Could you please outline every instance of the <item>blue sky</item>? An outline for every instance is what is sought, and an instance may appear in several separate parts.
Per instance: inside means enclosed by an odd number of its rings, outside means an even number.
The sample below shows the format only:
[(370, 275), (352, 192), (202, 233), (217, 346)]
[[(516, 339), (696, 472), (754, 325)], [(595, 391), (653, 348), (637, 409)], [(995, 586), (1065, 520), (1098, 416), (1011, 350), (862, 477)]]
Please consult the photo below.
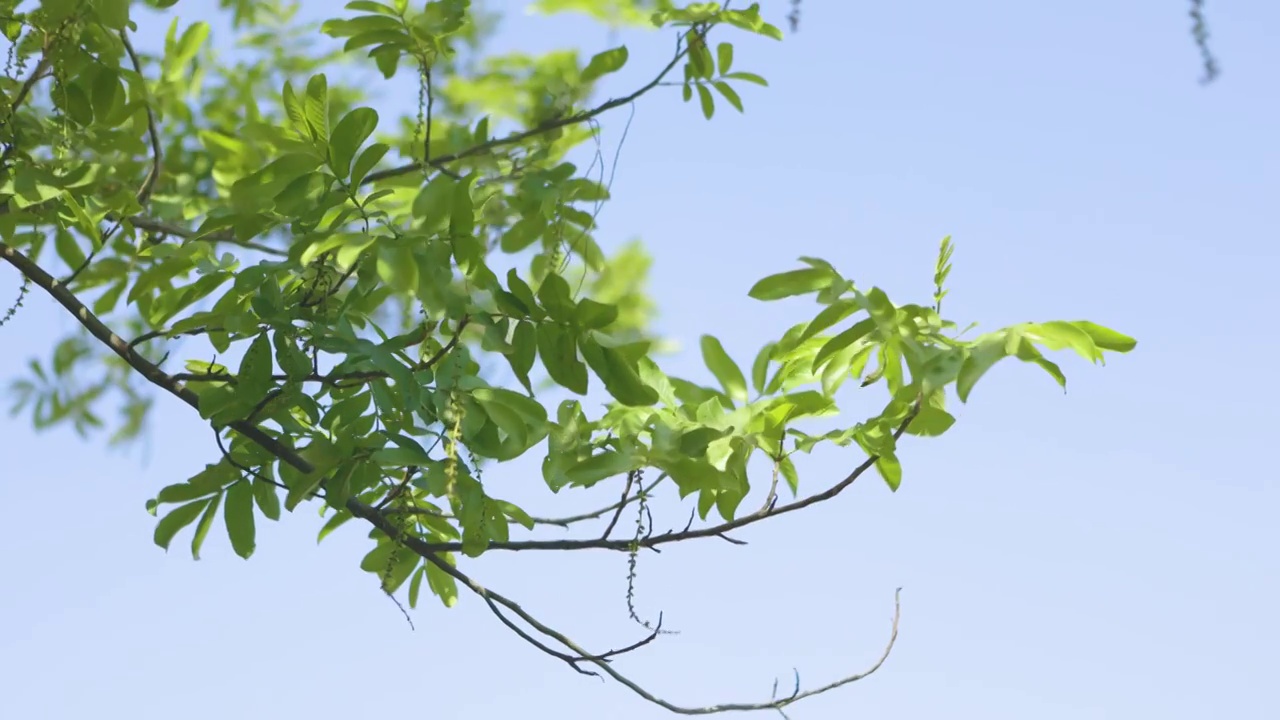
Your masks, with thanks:
[[(938, 239), (950, 233), (958, 243), (948, 315), (990, 328), (1021, 320), (1090, 318), (1139, 337), (1139, 350), (1098, 369), (1065, 357), (1069, 394), (1032, 368), (1003, 364), (984, 379), (946, 437), (903, 442), (904, 484), (896, 495), (869, 476), (836, 501), (741, 532), (748, 548), (709, 541), (641, 559), (639, 607), (679, 630), (619, 666), (673, 702), (695, 705), (767, 698), (775, 677), (819, 684), (870, 664), (887, 640), (894, 587), (903, 586), (902, 634), (890, 662), (874, 677), (792, 709), (792, 718), (1277, 718), (1280, 494), (1274, 462), (1277, 342), (1266, 325), (1276, 303), (1274, 221), (1280, 187), (1280, 6), (1262, 1), (1208, 4), (1212, 41), (1225, 71), (1217, 84), (1202, 88), (1184, 2), (805, 2), (800, 33), (783, 43), (743, 42), (734, 65), (769, 77), (770, 90), (745, 90), (746, 115), (723, 111), (709, 124), (674, 91), (641, 102), (627, 137), (600, 238), (609, 247), (640, 236), (655, 255), (652, 289), (661, 306), (660, 330), (693, 349), (669, 360), (671, 372), (702, 377), (696, 337), (711, 331), (741, 360), (811, 310), (802, 303), (756, 304), (745, 293), (755, 279), (815, 254), (901, 301), (926, 298)], [(257, 554), (245, 563), (218, 537), (194, 563), (182, 536), (168, 555), (153, 545), (144, 499), (218, 457), (207, 430), (186, 406), (161, 397), (147, 447), (117, 453), (63, 431), (34, 435), (24, 418), (0, 418), (0, 688), (0, 718), (335, 718), (406, 712), (430, 717), (657, 718), (667, 715), (619, 686), (580, 676), (515, 639), (469, 596), (449, 612), (427, 597), (414, 614), (416, 633), (356, 565), (368, 546), (353, 524), (317, 547), (311, 508), (260, 529)], [(630, 643), (640, 631), (625, 617), (625, 557), (585, 552), (579, 555), (487, 556), (469, 566), (477, 578), (595, 647)], [(0, 378), (11, 378), (75, 323), (36, 292), (1, 336)], [(576, 20), (531, 18), (509, 13), (497, 47), (605, 49), (607, 33)], [(558, 512), (529, 462), (487, 472), (485, 480), (538, 515)], [(663, 60), (667, 37), (626, 35), (632, 62), (609, 91), (624, 92)], [(861, 459), (851, 452), (824, 452), (802, 467), (802, 488), (820, 489)], [(616, 149), (626, 111), (604, 119), (605, 151)], [(210, 16), (200, 0), (178, 3), (184, 23)], [(789, 3), (769, 0), (763, 10), (781, 26)], [(17, 292), (16, 274), (2, 271), (0, 293)], [(314, 1), (308, 11), (323, 17), (342, 3)], [(681, 525), (687, 511), (672, 509), (659, 524)], [(390, 91), (380, 107), (408, 110)]]

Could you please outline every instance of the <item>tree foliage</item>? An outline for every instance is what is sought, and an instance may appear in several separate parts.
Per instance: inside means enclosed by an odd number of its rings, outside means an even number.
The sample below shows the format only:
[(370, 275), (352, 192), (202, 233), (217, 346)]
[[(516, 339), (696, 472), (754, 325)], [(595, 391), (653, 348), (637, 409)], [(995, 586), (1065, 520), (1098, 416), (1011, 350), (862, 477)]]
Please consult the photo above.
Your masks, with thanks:
[[(672, 85), (707, 120), (725, 107), (743, 111), (742, 87), (767, 84), (733, 42), (750, 34), (782, 39), (758, 8), (629, 0), (538, 0), (541, 12), (581, 11), (606, 24), (649, 24), (675, 45), (671, 58), (630, 94), (600, 101), (594, 86), (630, 61), (623, 45), (584, 59), (569, 49), (536, 56), (482, 52), (491, 20), (465, 0), (354, 0), (320, 27), (327, 46), (274, 0), (221, 0), (240, 38), (236, 62), (221, 60), (209, 49), (210, 25), (173, 20), (160, 49), (134, 48), (135, 18), (174, 7), (176, 0), (47, 0), (28, 6), (4, 0), (0, 15), (10, 45), (0, 119), (0, 257), (81, 324), (10, 386), (15, 407), (39, 428), (66, 425), (122, 443), (143, 433), (153, 401), (183, 402), (208, 423), (219, 460), (160, 490), (145, 506), (156, 516), (155, 543), (167, 549), (184, 534), (194, 556), (223, 531), (236, 555), (253, 555), (256, 527), (307, 505), (323, 508), (322, 538), (353, 519), (369, 534), (362, 567), (389, 593), (416, 607), (425, 591), (449, 607), (471, 593), (527, 643), (585, 673), (607, 675), (650, 702), (683, 714), (775, 708), (856, 680), (877, 668), (760, 702), (686, 707), (673, 704), (626, 677), (610, 661), (659, 637), (660, 629), (617, 651), (588, 650), (473, 576), (482, 555), (495, 552), (608, 549), (635, 560), (640, 550), (708, 538), (739, 542), (729, 533), (833, 498), (873, 468), (892, 490), (904, 480), (899, 439), (941, 435), (955, 423), (947, 403), (966, 400), (988, 369), (1007, 357), (1034, 364), (1065, 387), (1064, 373), (1043, 351), (1070, 350), (1092, 362), (1134, 348), (1134, 339), (1086, 320), (1025, 323), (967, 338), (942, 314), (953, 245), (943, 240), (929, 297), (904, 303), (812, 256), (752, 286), (754, 302), (808, 296), (814, 315), (781, 332), (752, 358), (733, 358), (711, 334), (699, 342), (713, 385), (663, 372), (643, 282), (648, 260), (636, 245), (607, 250), (595, 241), (597, 212), (611, 194), (599, 167), (580, 167), (567, 159), (592, 139), (598, 118)], [(543, 481), (557, 494), (615, 482), (620, 501), (574, 518), (537, 518), (496, 494), (486, 476), (526, 455), (540, 457)], [(620, 532), (623, 511), (643, 513), (658, 493), (688, 498), (697, 515), (683, 530)], [(834, 485), (802, 483), (798, 457), (828, 443), (863, 457)], [(363, 92), (377, 77), (416, 88), (417, 116), (382, 119)], [(882, 392), (882, 410), (855, 423), (839, 414), (843, 398)], [(543, 527), (588, 528), (569, 539), (541, 534)], [(754, 481), (763, 502), (743, 507)], [(586, 395), (608, 399), (599, 412)]]

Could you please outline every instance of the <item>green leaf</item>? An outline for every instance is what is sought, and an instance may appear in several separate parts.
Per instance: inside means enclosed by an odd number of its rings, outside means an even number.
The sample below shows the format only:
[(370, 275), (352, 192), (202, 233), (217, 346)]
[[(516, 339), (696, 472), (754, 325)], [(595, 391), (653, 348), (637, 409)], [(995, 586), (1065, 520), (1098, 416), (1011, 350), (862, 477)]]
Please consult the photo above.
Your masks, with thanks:
[(581, 79), (584, 83), (593, 81), (606, 74), (618, 71), (624, 66), (628, 58), (628, 49), (624, 46), (620, 46), (594, 55), (582, 72)]
[(317, 536), (317, 543), (322, 541), (335, 530), (353, 518), (350, 512), (344, 510), (340, 510), (330, 517), (322, 527)]
[(95, 0), (94, 5), (97, 16), (102, 21), (103, 25), (114, 30), (121, 30), (126, 28), (129, 22), (129, 10), (130, 0)]
[(586, 394), (588, 386), (587, 367), (577, 356), (577, 344), (575, 338), (565, 327), (553, 322), (545, 322), (537, 327), (537, 342), (538, 352), (548, 373), (556, 383), (580, 395)]
[(475, 230), (475, 209), (471, 191), (475, 178), (474, 174), (466, 177), (454, 184), (449, 224), (450, 233), (455, 243), (464, 238), (471, 238)]
[[(438, 567), (431, 560), (425, 563), (428, 584), (431, 589), (441, 600), (445, 607), (450, 608), (456, 605), (458, 596), (456, 582), (454, 578)], [(445, 556), (441, 560), (453, 565), (451, 557)]]
[(830, 286), (840, 278), (830, 271), (822, 268), (805, 268), (768, 276), (757, 282), (748, 293), (750, 297), (763, 301), (770, 301), (820, 291)]
[(313, 138), (314, 134), (310, 129), (306, 120), (306, 113), (302, 101), (295, 92), (290, 82), (286, 81), (283, 87), (282, 96), (282, 102), (291, 126), (298, 134), (305, 138)]
[(876, 329), (876, 323), (874, 318), (865, 318), (837, 335), (823, 345), (815, 355), (812, 366), (815, 371), (829, 358), (867, 336)]
[(302, 104), (307, 126), (311, 131), (315, 140), (323, 147), (329, 143), (329, 122), (328, 118), (329, 106), (327, 77), (322, 73), (314, 76), (309, 80)]
[(717, 62), (719, 73), (723, 75), (730, 72), (733, 61), (734, 54), (732, 45), (726, 42), (718, 43), (717, 50)]
[(637, 364), (618, 349), (601, 345), (590, 339), (583, 337), (580, 347), (584, 358), (605, 384), (606, 390), (617, 400), (625, 406), (650, 406), (659, 400), (658, 392), (644, 382), (640, 376)]
[(739, 113), (744, 112), (744, 108), (740, 97), (737, 93), (728, 83), (721, 81), (714, 81), (712, 85)]
[(700, 340), (701, 351), (705, 363), (730, 397), (739, 402), (746, 402), (747, 398), (746, 381), (741, 371), (724, 349), (719, 340), (710, 335), (703, 335)]
[(545, 409), (540, 403), (511, 391), (499, 388), (478, 388), (470, 394), (480, 405), (493, 423), (508, 436), (508, 441), (512, 445), (504, 455), (512, 457), (517, 456), (545, 437), (547, 417)]
[(793, 462), (789, 456), (784, 456), (780, 462), (779, 467), (781, 473), (792, 493), (793, 498), (798, 495), (798, 487), (799, 479), (798, 474)]
[(805, 328), (799, 337), (800, 342), (807, 340), (844, 319), (860, 308), (860, 304), (854, 299), (845, 298), (836, 301), (824, 308)]
[(229, 368), (223, 365), (203, 360), (188, 360), (183, 363), (186, 371), (193, 374), (222, 375), (230, 376)]
[(429, 562), (417, 567), (411, 578), (408, 597), (410, 608), (416, 608), (420, 593), (421, 583), (426, 571), (426, 566), (430, 564)]
[(309, 376), (313, 368), (311, 359), (298, 347), (293, 338), (277, 329), (273, 334), (272, 339), (275, 349), (276, 360), (280, 367), (291, 381), (299, 381)]
[(260, 333), (254, 339), (242, 358), (236, 377), (236, 394), (238, 398), (246, 398), (251, 402), (256, 402), (266, 395), (273, 383), (272, 378), (273, 369), (271, 344), (265, 333)]
[(633, 457), (613, 451), (606, 451), (591, 456), (573, 465), (566, 471), (566, 475), (572, 484), (584, 487), (590, 487), (607, 478), (627, 473), (636, 468), (636, 461)]
[[(1066, 379), (1059, 366), (1044, 357), (1028, 338), (1017, 337), (1017, 346), (1013, 354), (1020, 360), (1038, 365), (1054, 378), (1056, 383), (1065, 390), (1066, 386)], [(1009, 347), (1006, 343), (1006, 353)]]
[(1021, 334), (1053, 350), (1068, 348), (1073, 350), (1082, 357), (1092, 362), (1103, 362), (1102, 350), (1095, 345), (1089, 333), (1071, 323), (1060, 321), (1052, 321), (1044, 323), (1028, 323), (1017, 328)]
[(763, 393), (767, 379), (767, 375), (771, 356), (777, 343), (770, 342), (763, 346), (757, 355), (753, 363), (752, 372), (752, 384), (757, 393)]
[(376, 128), (378, 121), (378, 114), (372, 108), (358, 107), (345, 115), (334, 127), (329, 143), (330, 166), (340, 178), (348, 177), (355, 154)]
[(714, 102), (712, 94), (704, 84), (698, 84), (693, 87), (695, 87), (699, 97), (701, 109), (704, 116), (708, 120), (712, 118), (714, 113)]
[(281, 508), (276, 486), (260, 478), (255, 477), (252, 482), (253, 497), (257, 506), (264, 516), (273, 521), (279, 520), (281, 513)]
[(325, 478), (324, 473), (318, 471), (308, 474), (301, 474), (292, 482), (288, 484), (289, 489), (285, 499), (285, 509), (291, 512), (304, 500), (321, 485)]
[(155, 544), (167, 550), (176, 533), (193, 522), (210, 503), (210, 499), (206, 498), (177, 507), (158, 522), (154, 532), (154, 540)]
[(506, 355), (508, 362), (518, 379), (528, 392), (533, 393), (529, 375), (536, 358), (537, 344), (535, 325), (525, 320), (517, 323), (511, 337), (512, 353)]
[(102, 244), (101, 233), (97, 223), (91, 219), (82, 206), (68, 193), (63, 196), (63, 202), (66, 207), (71, 210), (76, 222), (76, 227), (89, 237), (92, 242), (94, 248), (99, 248)]
[(253, 554), (255, 546), (254, 491), (248, 481), (242, 480), (229, 487), (226, 492), (226, 506), (224, 512), (224, 519), (231, 545), (238, 556), (247, 559)]
[(356, 159), (351, 172), (350, 178), (352, 185), (361, 185), (366, 177), (389, 150), (389, 146), (383, 143), (374, 143), (364, 149)]
[(680, 435), (679, 446), (680, 452), (689, 457), (700, 458), (707, 454), (709, 444), (726, 436), (732, 431), (728, 429), (719, 429), (708, 427), (699, 427)]
[(1127, 353), (1136, 347), (1137, 341), (1133, 338), (1111, 329), (1086, 320), (1080, 320), (1069, 323), (1087, 334), (1098, 348), (1116, 352)]
[(71, 271), (80, 267), (86, 259), (86, 255), (79, 247), (73, 234), (63, 229), (57, 229), (55, 233), (55, 250), (58, 256), (67, 266)]
[(345, 9), (371, 12), (394, 17), (398, 14), (394, 8), (369, 0), (353, 0), (345, 5)]
[[(931, 437), (943, 434), (955, 423), (956, 419), (942, 408), (931, 403), (927, 403), (921, 406), (920, 410), (908, 427), (906, 431), (910, 435)], [(936, 396), (941, 397), (942, 393), (938, 392)]]
[(961, 367), (957, 377), (956, 386), (957, 395), (962, 402), (967, 402), (973, 387), (980, 378), (997, 362), (1007, 356), (1005, 339), (999, 333), (992, 336), (988, 336), (977, 342), (975, 346), (971, 348)]
[(740, 80), (761, 86), (768, 87), (766, 79), (756, 74), (745, 72), (735, 72), (733, 73), (725, 73), (722, 77), (729, 79)]
[(193, 559), (198, 560), (201, 547), (207, 536), (222, 500), (223, 493), (221, 492), (209, 499), (208, 503), (196, 526), (191, 543), (191, 550)]
[(378, 252), (377, 267), (378, 275), (393, 291), (403, 294), (411, 293), (418, 288), (420, 277), (419, 266), (412, 250), (404, 245), (382, 245)]
[(600, 303), (588, 298), (579, 302), (576, 309), (575, 319), (581, 327), (589, 329), (602, 329), (615, 322), (619, 313), (618, 305)]
[(552, 273), (545, 278), (539, 288), (537, 297), (550, 316), (557, 321), (564, 323), (572, 322), (579, 319), (579, 309), (575, 307), (572, 297), (572, 290), (566, 280), (558, 274)]
[(877, 457), (875, 464), (877, 470), (891, 490), (896, 491), (900, 486), (902, 478), (902, 470), (899, 461), (894, 453), (884, 453)]

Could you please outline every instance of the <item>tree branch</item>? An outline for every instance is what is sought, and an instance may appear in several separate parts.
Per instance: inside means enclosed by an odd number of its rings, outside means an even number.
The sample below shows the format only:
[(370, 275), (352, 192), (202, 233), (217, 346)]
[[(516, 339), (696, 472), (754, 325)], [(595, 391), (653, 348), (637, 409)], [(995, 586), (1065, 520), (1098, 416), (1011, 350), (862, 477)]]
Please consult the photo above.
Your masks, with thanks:
[[(797, 691), (786, 697), (758, 703), (726, 703), (704, 706), (683, 706), (672, 703), (654, 694), (612, 667), (606, 657), (594, 654), (584, 649), (570, 637), (542, 622), (515, 602), (497, 592), (487, 589), (469, 576), (439, 557), (429, 544), (416, 537), (401, 532), (394, 522), (367, 507), (352, 513), (368, 521), (395, 541), (399, 542), (462, 584), (496, 610), (495, 603), (510, 611), (539, 633), (578, 655), (582, 661), (591, 664), (642, 698), (671, 712), (686, 715), (706, 715), (737, 711), (779, 710), (800, 700), (827, 692), (862, 679), (877, 671), (888, 658), (897, 639), (900, 616), (900, 588), (895, 594), (895, 610), (889, 639), (880, 657), (870, 668), (808, 691)], [(532, 638), (526, 632), (516, 632), (544, 652), (563, 660), (565, 655)], [(508, 620), (507, 625), (515, 629)]]
[[(144, 102), (147, 121), (147, 130), (152, 151), (152, 160), (151, 167), (142, 185), (136, 195), (137, 202), (145, 208), (148, 202), (162, 171), (163, 154), (155, 117), (149, 97)], [(145, 88), (146, 81), (142, 71), (141, 62), (132, 45), (125, 30), (119, 30), (119, 36), (128, 55), (135, 71), (142, 80), (142, 84)]]

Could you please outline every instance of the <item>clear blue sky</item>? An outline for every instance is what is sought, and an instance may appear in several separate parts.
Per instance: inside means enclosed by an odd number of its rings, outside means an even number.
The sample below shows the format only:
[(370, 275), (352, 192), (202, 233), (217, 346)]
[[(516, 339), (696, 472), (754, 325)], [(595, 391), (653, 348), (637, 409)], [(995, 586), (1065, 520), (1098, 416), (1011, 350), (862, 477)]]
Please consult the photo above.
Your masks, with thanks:
[[(753, 280), (815, 254), (902, 300), (926, 297), (938, 239), (956, 236), (949, 315), (989, 327), (1030, 319), (1091, 318), (1139, 337), (1139, 351), (1099, 369), (1068, 359), (1069, 395), (1029, 367), (1004, 365), (984, 379), (947, 437), (904, 443), (905, 483), (896, 495), (870, 477), (837, 501), (742, 532), (745, 548), (709, 541), (642, 558), (639, 605), (680, 631), (619, 666), (676, 703), (766, 699), (775, 676), (820, 684), (871, 662), (887, 639), (894, 587), (904, 587), (901, 641), (886, 666), (870, 679), (792, 709), (793, 719), (1279, 718), (1280, 494), (1275, 466), (1277, 342), (1268, 321), (1277, 305), (1275, 215), (1280, 205), (1280, 5), (1259, 0), (1208, 3), (1213, 41), (1225, 71), (1217, 85), (1202, 89), (1184, 2), (867, 2), (806, 0), (801, 33), (785, 42), (741, 45), (736, 65), (768, 75), (772, 89), (744, 91), (747, 113), (705, 121), (674, 92), (641, 103), (624, 148), (601, 239), (611, 247), (639, 235), (657, 256), (652, 288), (661, 305), (660, 328), (690, 348), (709, 330), (743, 359), (810, 309), (800, 304), (757, 304), (744, 296)], [(154, 547), (143, 500), (217, 457), (208, 431), (185, 405), (161, 397), (148, 446), (122, 453), (79, 442), (69, 430), (34, 435), (23, 417), (0, 422), (0, 718), (352, 718), (390, 713), (435, 718), (655, 719), (666, 715), (618, 686), (579, 676), (510, 635), (470, 596), (451, 612), (424, 596), (413, 631), (357, 564), (368, 542), (354, 523), (318, 547), (310, 508), (260, 529), (257, 555), (245, 563), (217, 536), (194, 563), (181, 539), (169, 555)], [(590, 552), (572, 556), (488, 556), (469, 566), (477, 577), (598, 648), (636, 639), (624, 607), (625, 557)], [(0, 378), (10, 378), (74, 323), (37, 292), (1, 335)], [(509, 14), (498, 46), (605, 48), (606, 33), (570, 19), (544, 20)], [(486, 480), (539, 515), (557, 511), (528, 464), (488, 472)], [(632, 86), (670, 50), (665, 36), (628, 36), (633, 61), (612, 91)], [(805, 488), (817, 489), (859, 461), (854, 453), (823, 453), (804, 468)], [(605, 119), (605, 150), (616, 148), (625, 113)], [(700, 374), (696, 351), (672, 359), (673, 372)], [(201, 0), (182, 0), (183, 22), (210, 15)], [(769, 0), (764, 11), (781, 26), (789, 3)], [(3, 298), (17, 291), (16, 274), (0, 272)], [(679, 526), (686, 515), (672, 510), (659, 521)], [(341, 3), (313, 1), (317, 17)], [(382, 107), (406, 108), (391, 92)]]

